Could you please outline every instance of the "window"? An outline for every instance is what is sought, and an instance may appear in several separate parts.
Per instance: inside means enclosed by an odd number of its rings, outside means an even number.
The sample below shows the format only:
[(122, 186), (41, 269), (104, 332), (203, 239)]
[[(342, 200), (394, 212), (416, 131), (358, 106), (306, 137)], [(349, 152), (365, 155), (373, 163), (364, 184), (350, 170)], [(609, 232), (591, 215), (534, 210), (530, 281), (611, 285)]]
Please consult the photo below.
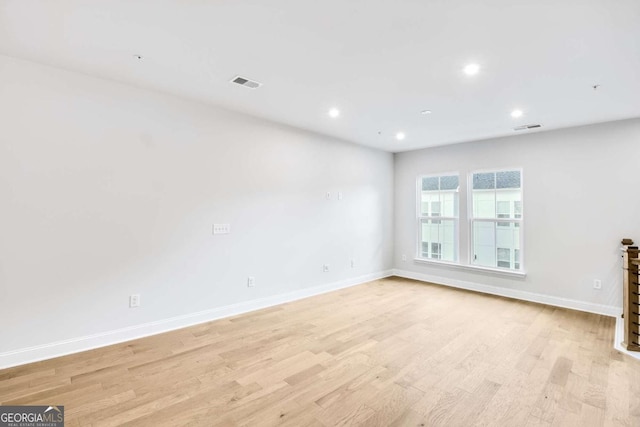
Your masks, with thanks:
[(473, 172), (470, 177), (471, 195), (470, 223), (471, 227), (471, 263), (480, 266), (519, 270), (521, 266), (520, 255), (520, 246), (522, 231), (522, 178), (520, 170), (509, 170), (492, 172)]
[[(434, 261), (458, 264), (462, 267), (500, 270), (503, 274), (524, 275), (524, 268), (522, 251), (523, 219), (522, 171), (518, 169), (506, 169), (493, 171), (475, 171), (468, 174), (467, 186), (462, 185), (462, 192), (466, 192), (467, 210), (462, 229), (459, 224), (459, 200), (461, 188), (459, 184), (459, 175), (455, 173), (423, 176), (417, 178), (417, 261)], [(460, 253), (459, 246), (461, 240), (468, 246), (468, 251)]]
[(456, 173), (439, 176), (426, 176), (418, 178), (418, 207), (419, 248), (418, 258), (457, 262), (458, 258), (459, 177)]

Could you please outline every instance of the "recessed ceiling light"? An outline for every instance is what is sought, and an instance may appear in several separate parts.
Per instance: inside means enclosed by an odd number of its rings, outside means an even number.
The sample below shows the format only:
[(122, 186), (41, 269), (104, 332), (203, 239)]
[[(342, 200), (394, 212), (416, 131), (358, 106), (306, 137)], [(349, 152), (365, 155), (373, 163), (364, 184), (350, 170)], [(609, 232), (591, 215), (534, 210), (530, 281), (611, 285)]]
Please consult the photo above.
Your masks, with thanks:
[(406, 136), (405, 133), (401, 132), (399, 132), (395, 134), (396, 138), (396, 139), (400, 141), (404, 140)]
[(480, 69), (480, 67), (478, 64), (472, 63), (467, 65), (466, 65), (464, 69), (464, 73), (470, 76), (472, 76), (478, 73)]
[(144, 59), (143, 58), (143, 56), (138, 54), (134, 54), (136, 55), (133, 55), (135, 59), (140, 60)]
[(432, 113), (432, 111), (430, 110), (422, 110), (421, 113), (423, 115), (428, 115)]
[(331, 118), (335, 118), (339, 117), (340, 113), (340, 111), (336, 108), (331, 108), (328, 113), (328, 114)]
[(520, 110), (518, 109), (511, 111), (511, 117), (514, 118), (518, 118), (522, 116), (523, 114), (524, 113)]

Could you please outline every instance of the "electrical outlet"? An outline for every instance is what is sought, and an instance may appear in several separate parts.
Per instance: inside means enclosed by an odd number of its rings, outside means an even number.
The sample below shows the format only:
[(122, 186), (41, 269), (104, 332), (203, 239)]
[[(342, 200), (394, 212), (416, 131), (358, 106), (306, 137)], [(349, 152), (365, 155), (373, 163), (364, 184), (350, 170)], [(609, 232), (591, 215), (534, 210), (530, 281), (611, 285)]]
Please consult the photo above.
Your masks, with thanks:
[(129, 307), (131, 308), (135, 308), (140, 307), (140, 295), (138, 294), (132, 294), (134, 295), (130, 295), (129, 302)]
[(338, 200), (342, 200), (343, 198), (343, 194), (342, 192), (338, 192)]
[(597, 279), (594, 279), (593, 286), (593, 288), (598, 290), (602, 289), (602, 284), (601, 280)]
[(327, 200), (331, 199), (331, 192), (327, 191), (325, 195), (325, 197)]
[(230, 232), (230, 224), (214, 224), (213, 227), (213, 233), (214, 235), (219, 234), (229, 234)]
[(356, 263), (355, 259), (351, 259), (351, 268), (355, 268)]
[(402, 261), (405, 262), (407, 261), (407, 256), (403, 254), (402, 257)]
[(251, 276), (249, 276), (247, 280), (247, 286), (250, 287), (254, 287), (255, 285), (255, 277)]
[(328, 264), (324, 264), (323, 267), (323, 272), (329, 272), (329, 266)]

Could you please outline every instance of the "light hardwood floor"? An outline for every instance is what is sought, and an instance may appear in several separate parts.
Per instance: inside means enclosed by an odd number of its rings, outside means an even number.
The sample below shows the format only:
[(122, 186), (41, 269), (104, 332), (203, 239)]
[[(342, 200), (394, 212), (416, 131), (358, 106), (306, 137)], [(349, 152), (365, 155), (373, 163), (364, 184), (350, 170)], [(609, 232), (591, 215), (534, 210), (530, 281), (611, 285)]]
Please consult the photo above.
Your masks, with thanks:
[(0, 371), (0, 403), (5, 404), (64, 404), (67, 426), (238, 426), (327, 426), (350, 425), (381, 426), (524, 426), (536, 425), (583, 426), (640, 426), (640, 362), (613, 350), (614, 319), (607, 317), (394, 278), (390, 278), (248, 314), (70, 356)]

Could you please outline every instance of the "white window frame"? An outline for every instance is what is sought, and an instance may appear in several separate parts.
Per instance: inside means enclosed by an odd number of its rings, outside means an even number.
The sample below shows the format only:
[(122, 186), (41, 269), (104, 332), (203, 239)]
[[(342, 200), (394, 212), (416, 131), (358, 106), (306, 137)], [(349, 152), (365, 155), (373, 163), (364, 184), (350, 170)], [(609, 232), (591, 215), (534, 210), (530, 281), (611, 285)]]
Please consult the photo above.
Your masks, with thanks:
[[(416, 245), (416, 261), (443, 264), (460, 265), (460, 205), (460, 183), (461, 177), (459, 172), (445, 172), (441, 173), (421, 175), (416, 178), (416, 193), (415, 197), (416, 205), (416, 230), (417, 234)], [(436, 217), (422, 215), (422, 183), (424, 178), (439, 178), (446, 176), (458, 176), (458, 216), (454, 217), (442, 216), (442, 204), (440, 207), (440, 216)], [(454, 239), (456, 251), (456, 258), (454, 261), (442, 260), (442, 248), (440, 248), (439, 258), (424, 258), (422, 255), (422, 220), (433, 220), (436, 218), (440, 221), (453, 220), (455, 233)]]
[[(524, 202), (525, 198), (524, 191), (524, 175), (522, 167), (500, 167), (502, 168), (473, 170), (469, 171), (467, 177), (467, 193), (468, 245), (468, 260), (470, 268), (507, 273), (511, 275), (525, 276), (524, 235)], [(520, 171), (520, 181), (521, 209), (520, 218), (515, 218), (515, 205), (514, 208), (514, 218), (497, 218), (497, 203), (496, 206), (496, 218), (474, 218), (473, 211), (473, 175), (480, 173), (489, 173), (506, 172), (509, 171)], [(482, 221), (495, 223), (495, 228), (497, 232), (498, 222), (508, 222), (514, 224), (519, 224), (519, 227), (513, 227), (519, 229), (519, 238), (520, 248), (518, 248), (520, 260), (519, 264), (520, 269), (496, 267), (490, 267), (473, 264), (474, 258), (474, 240), (473, 225), (474, 221), (480, 222)], [(497, 248), (496, 250), (496, 266), (497, 264)], [(515, 262), (510, 264), (515, 266)], [(511, 251), (512, 254), (516, 251)]]
[[(494, 276), (503, 276), (522, 280), (527, 276), (524, 263), (525, 257), (524, 216), (525, 185), (523, 167), (501, 167), (492, 169), (480, 169), (462, 172), (467, 174), (466, 189), (460, 171), (438, 173), (421, 175), (416, 178), (416, 194), (415, 198), (416, 204), (416, 246), (415, 251), (416, 255), (413, 261), (417, 263), (455, 270), (469, 271)], [(506, 218), (501, 218), (499, 222), (512, 222), (520, 225), (519, 229), (520, 237), (519, 259), (520, 269), (489, 267), (473, 264), (473, 238), (472, 234), (473, 204), (473, 173), (501, 172), (515, 170), (520, 171), (521, 214), (520, 218), (515, 218), (515, 205), (513, 206), (514, 219)], [(451, 218), (456, 220), (456, 230), (455, 241), (457, 253), (457, 261), (447, 261), (421, 257), (422, 244), (421, 218), (431, 218), (421, 216), (422, 211), (421, 198), (422, 178), (449, 176), (452, 175), (458, 176), (459, 182), (459, 196), (458, 201), (459, 205), (458, 218)], [(513, 253), (513, 265), (515, 268), (515, 249)], [(496, 222), (496, 219), (487, 219), (492, 222)], [(462, 246), (462, 242), (466, 247), (466, 251)], [(446, 220), (449, 217), (441, 217)], [(466, 209), (463, 207), (466, 202)]]

